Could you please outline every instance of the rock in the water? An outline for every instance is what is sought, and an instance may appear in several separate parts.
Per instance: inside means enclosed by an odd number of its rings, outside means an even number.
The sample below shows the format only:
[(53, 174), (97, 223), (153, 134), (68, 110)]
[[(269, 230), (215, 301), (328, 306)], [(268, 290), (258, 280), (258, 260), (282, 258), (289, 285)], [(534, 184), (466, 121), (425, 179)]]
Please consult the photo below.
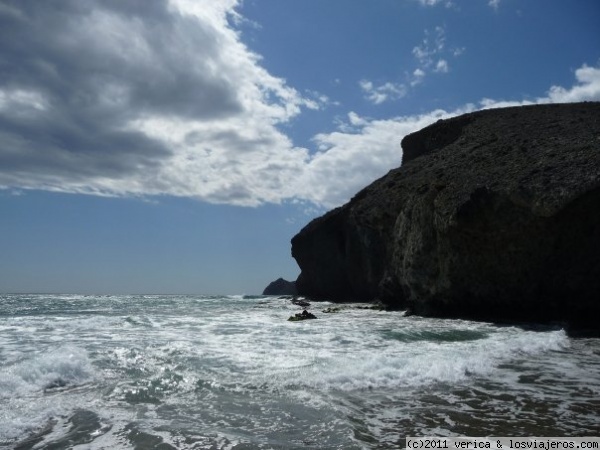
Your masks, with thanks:
[(68, 385), (67, 381), (59, 377), (57, 378), (49, 381), (44, 387), (44, 392), (48, 391), (65, 387)]
[(291, 301), (292, 303), (292, 304), (305, 308), (311, 306), (310, 302), (306, 301), (307, 300), (296, 298), (298, 297), (293, 297)]
[(278, 278), (278, 279), (270, 283), (263, 291), (263, 295), (297, 295), (297, 290), (294, 281), (288, 281), (282, 278)]
[(311, 319), (316, 319), (317, 317), (313, 314), (307, 311), (308, 310), (303, 310), (302, 313), (297, 313), (293, 316), (289, 317), (288, 321), (299, 321)]
[(376, 303), (371, 305), (365, 306), (355, 306), (354, 308), (356, 309), (365, 310), (384, 311), (388, 308), (383, 304), (381, 303)]
[(529, 106), (481, 111), (438, 122), (403, 139), (404, 163), (360, 192), (348, 203), (311, 222), (292, 239), (292, 254), (302, 270), (296, 284), (299, 294), (314, 298), (343, 301), (368, 301), (380, 299), (390, 306), (409, 308), (414, 314), (492, 320), (563, 321), (578, 325), (587, 324), (599, 329), (597, 319), (600, 315), (600, 103), (590, 103)]

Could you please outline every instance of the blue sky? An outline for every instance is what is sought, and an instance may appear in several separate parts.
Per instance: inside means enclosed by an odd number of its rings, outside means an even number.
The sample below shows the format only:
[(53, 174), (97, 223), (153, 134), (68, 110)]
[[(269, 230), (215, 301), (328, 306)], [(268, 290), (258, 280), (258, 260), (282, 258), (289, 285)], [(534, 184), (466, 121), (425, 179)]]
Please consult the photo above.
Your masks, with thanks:
[(479, 109), (522, 104), (600, 100), (600, 2), (593, 0), (118, 0), (78, 1), (0, 0), (0, 292), (159, 293), (257, 293), (278, 276), (294, 280), (299, 270), (290, 255), (290, 238), (312, 218), (348, 200), (354, 193), (401, 163), (401, 137), (441, 118)]

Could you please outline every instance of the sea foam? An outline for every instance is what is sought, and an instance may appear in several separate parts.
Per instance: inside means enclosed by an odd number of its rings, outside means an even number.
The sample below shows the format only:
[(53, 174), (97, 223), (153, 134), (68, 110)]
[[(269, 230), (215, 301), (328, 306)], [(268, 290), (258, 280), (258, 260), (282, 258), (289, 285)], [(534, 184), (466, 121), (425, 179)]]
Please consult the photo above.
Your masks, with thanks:
[(94, 371), (86, 351), (74, 346), (62, 346), (46, 352), (38, 352), (29, 355), (26, 359), (7, 367), (0, 368), (0, 395), (3, 405), (0, 415), (0, 442), (20, 436), (25, 432), (32, 431), (42, 427), (52, 418), (68, 412), (73, 406), (73, 400), (65, 404), (63, 399), (52, 394), (61, 390), (75, 387), (90, 382), (94, 379)]
[(405, 317), (402, 313), (358, 309), (355, 304), (337, 305), (338, 313), (325, 313), (332, 304), (313, 303), (310, 309), (319, 319), (295, 324), (286, 319), (301, 309), (286, 299), (269, 298), (168, 296), (74, 297), (51, 299), (34, 297), (8, 299), (0, 325), (0, 444), (9, 446), (35, 436), (38, 448), (74, 441), (73, 448), (131, 448), (158, 441), (179, 448), (226, 448), (236, 442), (253, 448), (314, 445), (324, 448), (367, 448), (375, 441), (380, 448), (398, 448), (398, 439), (408, 434), (487, 433), (489, 429), (504, 433), (524, 423), (534, 423), (536, 432), (590, 433), (597, 428), (598, 364), (598, 342), (570, 339), (562, 330), (533, 331), (528, 329), (457, 320)]

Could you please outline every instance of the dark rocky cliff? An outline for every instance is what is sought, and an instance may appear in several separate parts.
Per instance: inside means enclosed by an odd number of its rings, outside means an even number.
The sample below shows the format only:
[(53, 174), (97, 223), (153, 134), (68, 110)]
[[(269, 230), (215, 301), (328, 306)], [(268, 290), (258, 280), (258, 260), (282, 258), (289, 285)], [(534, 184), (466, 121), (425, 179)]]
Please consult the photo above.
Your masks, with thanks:
[(312, 221), (292, 239), (292, 254), (302, 270), (295, 287), (302, 296), (341, 301), (378, 299), (392, 306), (409, 308), (417, 314), (438, 316), (501, 320), (567, 321), (572, 323), (593, 322), (600, 316), (600, 103), (541, 105), (481, 111), (438, 122), (402, 139), (403, 164), (358, 193), (350, 202)]

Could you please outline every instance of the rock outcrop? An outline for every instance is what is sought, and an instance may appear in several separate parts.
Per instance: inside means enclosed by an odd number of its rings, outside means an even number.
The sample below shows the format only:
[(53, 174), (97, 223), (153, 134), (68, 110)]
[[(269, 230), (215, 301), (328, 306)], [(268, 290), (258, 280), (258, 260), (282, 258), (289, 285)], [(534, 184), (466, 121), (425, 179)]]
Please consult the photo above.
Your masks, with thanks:
[(308, 310), (303, 310), (302, 313), (297, 313), (293, 316), (288, 317), (288, 321), (301, 321), (305, 320), (316, 319), (317, 317), (313, 314), (307, 311)]
[(403, 164), (358, 193), (350, 202), (312, 221), (292, 239), (292, 254), (302, 271), (295, 285), (299, 294), (316, 299), (368, 301), (378, 299), (393, 307), (409, 308), (414, 314), (492, 320), (562, 321), (600, 328), (595, 322), (600, 315), (600, 103), (590, 103), (528, 106), (481, 111), (438, 122), (402, 139)]
[(263, 291), (263, 295), (297, 295), (297, 290), (294, 281), (288, 281), (282, 278), (278, 278), (278, 279), (270, 283)]

